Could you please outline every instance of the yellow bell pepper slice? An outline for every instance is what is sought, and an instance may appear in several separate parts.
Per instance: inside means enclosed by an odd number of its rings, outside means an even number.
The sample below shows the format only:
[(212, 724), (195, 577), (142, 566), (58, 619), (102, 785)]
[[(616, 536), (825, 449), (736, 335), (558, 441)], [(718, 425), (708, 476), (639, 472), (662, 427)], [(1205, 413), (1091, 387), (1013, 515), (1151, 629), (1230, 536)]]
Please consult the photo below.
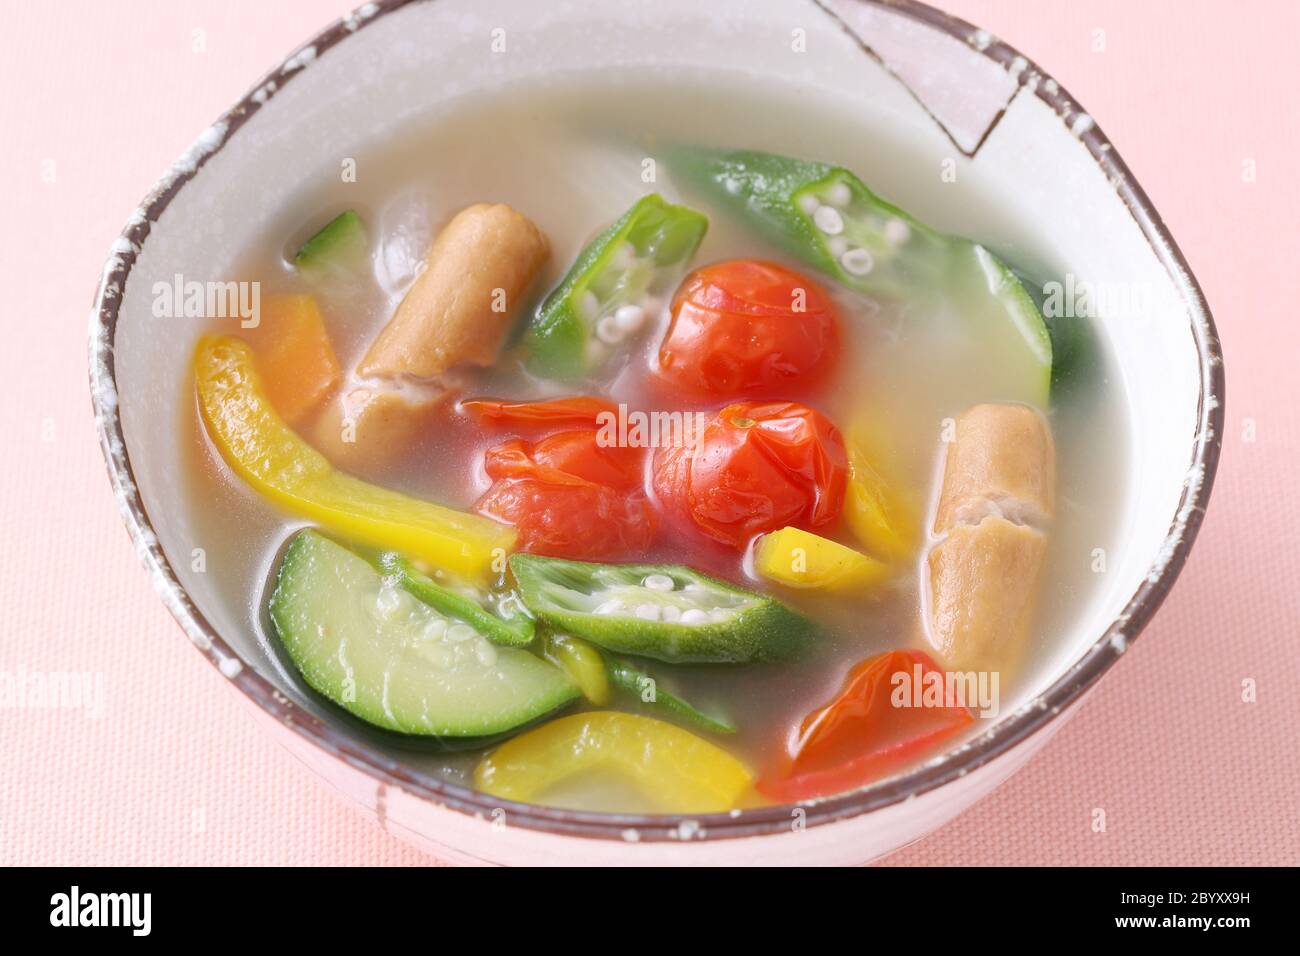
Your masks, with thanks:
[(597, 706), (604, 706), (610, 698), (610, 684), (604, 659), (598, 650), (588, 642), (568, 635), (552, 634), (546, 637), (543, 644), (543, 654), (568, 674), (588, 701)]
[(847, 437), (849, 473), (843, 513), (850, 530), (867, 551), (884, 560), (898, 563), (907, 561), (915, 554), (917, 546), (917, 510), (913, 502), (872, 463), (882, 459), (877, 450), (881, 443), (870, 439), (867, 428), (859, 426), (850, 430)]
[(326, 459), (289, 428), (271, 406), (262, 387), (251, 348), (241, 340), (226, 335), (201, 338), (194, 355), (194, 369), (200, 412), (209, 434), (229, 466), (262, 496), (293, 514), (306, 517), (354, 542), (399, 552), (470, 580), (486, 580), (514, 545), (516, 534), (510, 527), (476, 515), (467, 514), (373, 485), (335, 470)]
[(852, 592), (870, 589), (886, 581), (891, 573), (890, 566), (839, 543), (798, 528), (787, 527), (761, 536), (755, 548), (754, 569), (762, 577), (793, 588), (812, 589), (836, 592)]
[(662, 813), (699, 813), (724, 812), (736, 807), (752, 786), (754, 775), (744, 764), (714, 744), (669, 723), (638, 715), (609, 711), (597, 711), (560, 718), (506, 742), (483, 758), (475, 770), (475, 784), (481, 791), (500, 798), (535, 803), (552, 788), (583, 773), (613, 772), (633, 785)]

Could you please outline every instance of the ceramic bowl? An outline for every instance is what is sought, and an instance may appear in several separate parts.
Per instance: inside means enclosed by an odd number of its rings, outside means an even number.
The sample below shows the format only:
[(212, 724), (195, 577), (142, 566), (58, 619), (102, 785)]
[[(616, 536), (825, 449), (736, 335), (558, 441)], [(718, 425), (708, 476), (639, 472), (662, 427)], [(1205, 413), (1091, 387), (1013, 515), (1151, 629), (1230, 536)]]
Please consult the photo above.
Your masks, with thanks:
[[(985, 32), (918, 3), (876, 0), (587, 2), (542, 5), (518, 0), (391, 0), (367, 4), (307, 42), (200, 137), (135, 212), (107, 260), (90, 324), (91, 378), (101, 440), (125, 522), (163, 599), (192, 641), (290, 750), (394, 833), (450, 859), (507, 863), (850, 863), (870, 860), (930, 832), (987, 793), (1043, 746), (1090, 687), (1118, 661), (1161, 603), (1188, 554), (1208, 500), (1222, 433), (1224, 378), (1218, 342), (1206, 303), (1174, 241), (1094, 118), (1037, 65)], [(152, 286), (176, 275), (219, 275), (294, 199), (294, 184), (337, 173), (337, 158), (462, 94), (507, 83), (544, 84), (560, 71), (590, 70), (594, 83), (630, 65), (665, 71), (704, 70), (779, 78), (809, 95), (851, 96), (850, 122), (906, 135), (916, 153), (957, 173), (941, 195), (931, 174), (895, 184), (889, 198), (944, 227), (999, 248), (1032, 249), (1048, 271), (1145, 287), (1153, 304), (1138, 320), (1103, 314), (1093, 323), (1116, 357), (1111, 387), (1122, 388), (1131, 425), (1121, 539), (1096, 590), (1061, 639), (1059, 661), (1042, 676), (1031, 700), (958, 749), (869, 788), (796, 808), (779, 806), (690, 819), (589, 813), (503, 803), (425, 773), (332, 719), (265, 660), (241, 608), (228, 606), (205, 574), (193, 573), (174, 407), (198, 330), (160, 332), (150, 308)], [(992, 201), (1005, 211), (995, 222), (982, 213)], [(508, 54), (493, 54), (493, 40), (503, 36)]]

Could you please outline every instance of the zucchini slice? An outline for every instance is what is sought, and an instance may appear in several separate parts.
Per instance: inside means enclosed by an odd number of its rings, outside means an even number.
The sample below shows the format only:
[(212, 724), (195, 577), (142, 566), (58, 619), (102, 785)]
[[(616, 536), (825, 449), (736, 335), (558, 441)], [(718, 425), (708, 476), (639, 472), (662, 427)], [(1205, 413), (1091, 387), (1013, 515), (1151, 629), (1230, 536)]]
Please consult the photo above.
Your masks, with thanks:
[(562, 670), (522, 649), (494, 646), (485, 634), (468, 623), (444, 614), (410, 595), (397, 575), (382, 575), (367, 560), (313, 530), (303, 530), (290, 542), (268, 606), (276, 635), (309, 686), (354, 715), (375, 726), (409, 735), (462, 738), (498, 734), (525, 725), (579, 698), (579, 690)]

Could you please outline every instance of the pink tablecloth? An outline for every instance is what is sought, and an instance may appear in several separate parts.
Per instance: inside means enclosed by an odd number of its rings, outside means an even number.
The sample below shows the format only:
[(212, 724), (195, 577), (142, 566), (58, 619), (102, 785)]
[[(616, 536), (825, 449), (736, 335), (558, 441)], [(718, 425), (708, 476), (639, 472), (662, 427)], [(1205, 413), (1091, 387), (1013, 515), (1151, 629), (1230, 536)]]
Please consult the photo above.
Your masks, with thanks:
[[(339, 802), (257, 729), (224, 681), (192, 650), (152, 592), (117, 517), (94, 438), (85, 379), (84, 324), (100, 266), (123, 221), (163, 168), (270, 64), (350, 5), (349, 0), (206, 0), (121, 4), (64, 2), (10, 5), (0, 37), (0, 179), (4, 193), (0, 435), (4, 436), (0, 672), (78, 671), (103, 675), (99, 714), (80, 709), (0, 709), (0, 863), (428, 863)], [(948, 9), (993, 31), (1040, 61), (1097, 116), (1162, 211), (1206, 289), (1224, 339), (1229, 381), (1228, 426), (1214, 503), (1192, 559), (1158, 620), (1045, 752), (989, 799), (931, 837), (890, 858), (895, 863), (1300, 863), (1300, 745), (1300, 499), (1294, 477), (1300, 463), (1297, 225), (1300, 210), (1295, 103), (1300, 5), (1284, 0), (1231, 3), (1226, 0), (945, 0)], [(1093, 809), (1106, 810), (1106, 832), (1092, 832)], [(1257, 702), (1242, 702), (1247, 677), (1257, 684)], [(1254, 162), (1256, 182), (1242, 181), (1245, 162)]]

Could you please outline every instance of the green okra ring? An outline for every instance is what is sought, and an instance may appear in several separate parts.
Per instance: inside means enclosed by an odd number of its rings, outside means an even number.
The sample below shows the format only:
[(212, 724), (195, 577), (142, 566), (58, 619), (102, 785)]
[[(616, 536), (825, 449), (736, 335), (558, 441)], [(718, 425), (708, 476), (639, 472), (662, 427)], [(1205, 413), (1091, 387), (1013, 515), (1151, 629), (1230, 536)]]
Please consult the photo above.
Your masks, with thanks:
[(553, 628), (584, 639), (607, 650), (671, 662), (732, 663), (785, 659), (797, 654), (815, 632), (814, 624), (768, 595), (745, 590), (679, 565), (612, 565), (581, 562), (518, 553), (510, 558), (509, 566), (518, 583), (521, 599), (533, 614)]
[(542, 303), (524, 338), (531, 366), (542, 375), (566, 379), (577, 378), (597, 370), (647, 326), (678, 283), (707, 229), (707, 218), (692, 209), (667, 203), (657, 193), (644, 196), (623, 216), (586, 246), (558, 287)]

